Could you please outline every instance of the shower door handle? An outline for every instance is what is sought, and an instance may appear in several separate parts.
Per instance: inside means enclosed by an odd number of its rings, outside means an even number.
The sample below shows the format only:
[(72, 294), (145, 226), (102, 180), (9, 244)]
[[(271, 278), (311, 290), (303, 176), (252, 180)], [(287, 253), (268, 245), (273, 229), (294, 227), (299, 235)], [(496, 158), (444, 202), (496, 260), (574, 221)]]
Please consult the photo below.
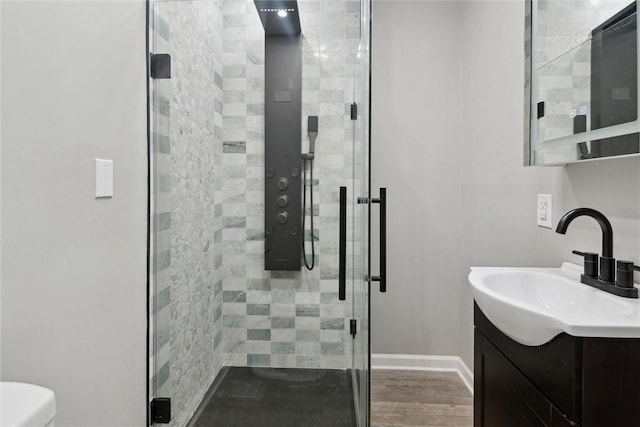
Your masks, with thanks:
[(339, 287), (338, 291), (339, 300), (344, 301), (346, 298), (346, 259), (347, 221), (347, 187), (340, 187), (339, 220)]
[(380, 222), (379, 226), (380, 238), (380, 275), (371, 277), (371, 281), (380, 283), (380, 292), (386, 292), (386, 246), (387, 248), (386, 235), (386, 188), (380, 188), (380, 197), (371, 199), (371, 203), (378, 203), (380, 206)]

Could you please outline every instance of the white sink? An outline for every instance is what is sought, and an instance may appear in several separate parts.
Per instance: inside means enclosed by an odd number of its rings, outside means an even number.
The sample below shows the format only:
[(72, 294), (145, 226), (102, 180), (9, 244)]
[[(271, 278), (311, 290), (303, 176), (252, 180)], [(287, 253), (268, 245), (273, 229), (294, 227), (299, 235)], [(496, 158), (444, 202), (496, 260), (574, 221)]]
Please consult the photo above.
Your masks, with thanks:
[(583, 267), (570, 263), (563, 263), (561, 268), (549, 268), (473, 267), (468, 277), (476, 303), (488, 319), (506, 335), (523, 345), (536, 346), (546, 343), (562, 332), (575, 336), (590, 337), (640, 338), (640, 300), (615, 296), (583, 284), (578, 280)]

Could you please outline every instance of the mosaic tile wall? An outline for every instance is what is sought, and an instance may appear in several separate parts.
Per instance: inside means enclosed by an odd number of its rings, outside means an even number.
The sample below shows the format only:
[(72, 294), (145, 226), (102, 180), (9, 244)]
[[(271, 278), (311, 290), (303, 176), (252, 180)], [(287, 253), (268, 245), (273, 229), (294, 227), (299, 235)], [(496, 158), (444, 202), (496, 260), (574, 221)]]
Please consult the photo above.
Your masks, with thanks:
[(222, 366), (222, 244), (222, 76), (222, 5), (220, 1), (176, 1), (154, 3), (157, 12), (155, 49), (159, 53), (169, 53), (172, 57), (172, 79), (154, 81), (155, 97), (154, 156), (155, 222), (154, 245), (156, 249), (155, 278), (158, 338), (156, 385), (158, 395), (172, 397), (172, 425), (181, 426), (187, 423)]
[[(569, 1), (541, 0), (537, 2), (537, 65), (539, 72), (540, 99), (545, 101), (545, 117), (538, 120), (538, 141), (544, 141), (573, 134), (573, 120), (569, 112), (574, 109), (580, 115), (580, 106), (587, 106), (587, 123), (589, 123), (591, 52), (590, 44), (582, 44), (590, 38), (590, 31), (630, 3), (626, 1), (595, 2), (591, 0), (573, 0)], [(554, 156), (561, 160), (576, 160), (578, 152), (574, 144), (556, 149), (546, 154), (548, 162)]]
[(346, 368), (351, 351), (351, 340), (347, 326), (351, 308), (338, 300), (338, 253), (339, 187), (344, 184), (353, 188), (353, 124), (348, 113), (354, 98), (353, 80), (360, 27), (360, 1), (299, 1), (304, 40), (303, 81), (303, 151), (309, 146), (306, 134), (306, 116), (319, 115), (319, 131), (314, 169), (314, 206), (316, 253), (316, 268), (312, 271), (290, 272), (264, 271), (264, 33), (252, 0), (226, 0), (224, 4), (224, 110), (223, 133), (224, 194), (223, 203), (223, 345), (226, 365), (325, 368)]

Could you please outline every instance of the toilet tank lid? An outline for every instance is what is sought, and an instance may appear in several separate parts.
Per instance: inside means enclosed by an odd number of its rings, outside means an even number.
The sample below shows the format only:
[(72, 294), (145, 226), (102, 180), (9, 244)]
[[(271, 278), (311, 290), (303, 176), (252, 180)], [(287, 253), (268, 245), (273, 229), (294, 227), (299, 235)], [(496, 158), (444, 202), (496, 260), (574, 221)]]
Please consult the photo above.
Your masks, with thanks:
[(55, 394), (52, 390), (39, 386), (30, 384), (14, 382), (0, 382), (0, 426), (5, 427), (25, 427), (44, 426), (54, 418), (56, 413), (56, 407)]

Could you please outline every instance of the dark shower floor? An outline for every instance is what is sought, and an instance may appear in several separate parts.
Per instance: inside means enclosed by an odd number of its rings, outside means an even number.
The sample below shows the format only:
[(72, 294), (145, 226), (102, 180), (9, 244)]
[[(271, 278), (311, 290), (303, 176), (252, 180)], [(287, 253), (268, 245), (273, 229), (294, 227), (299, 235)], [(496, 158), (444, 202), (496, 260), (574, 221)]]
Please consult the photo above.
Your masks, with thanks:
[(225, 367), (222, 371), (207, 395), (204, 402), (195, 414), (188, 426), (194, 427), (352, 427), (356, 426), (350, 372), (338, 370)]

